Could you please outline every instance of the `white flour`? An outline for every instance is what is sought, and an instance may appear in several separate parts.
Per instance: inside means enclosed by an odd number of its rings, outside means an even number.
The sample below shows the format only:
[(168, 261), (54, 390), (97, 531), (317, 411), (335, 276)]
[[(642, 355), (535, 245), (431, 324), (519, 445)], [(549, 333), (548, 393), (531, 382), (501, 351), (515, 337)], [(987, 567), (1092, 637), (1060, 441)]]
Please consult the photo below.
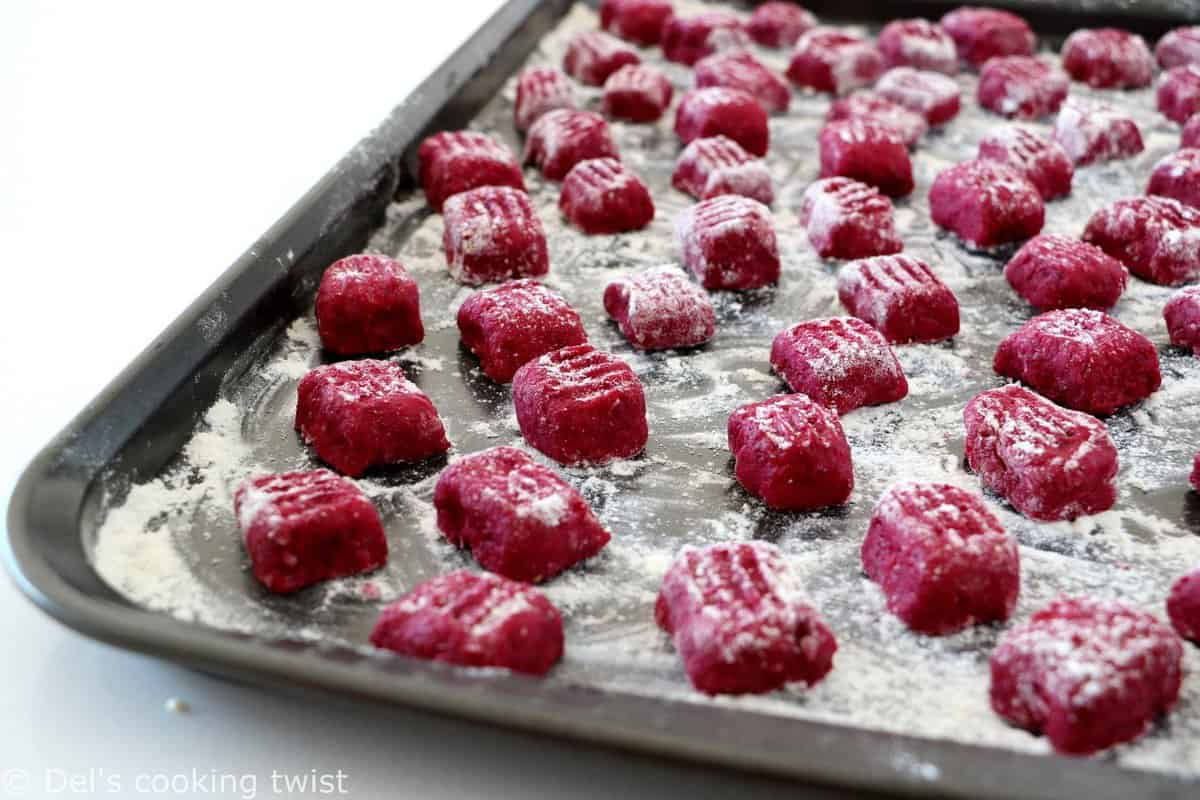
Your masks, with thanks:
[[(1002, 121), (975, 108), (973, 76), (962, 75), (964, 112), (946, 127), (927, 134), (913, 160), (917, 191), (897, 204), (896, 222), (909, 254), (925, 259), (961, 300), (963, 333), (951, 343), (896, 348), (911, 388), (901, 403), (851, 412), (842, 421), (853, 450), (857, 486), (848, 507), (814, 514), (773, 514), (739, 490), (731, 475), (724, 425), (731, 409), (782, 390), (767, 361), (771, 336), (799, 320), (839, 314), (835, 267), (816, 258), (795, 215), (802, 192), (818, 176), (815, 143), (829, 99), (795, 94), (791, 113), (771, 119), (772, 147), (766, 163), (777, 188), (773, 211), (784, 275), (777, 289), (743, 294), (715, 293), (718, 335), (710, 346), (686, 353), (635, 354), (605, 319), (599, 297), (609, 279), (677, 260), (671, 227), (690, 200), (668, 186), (677, 149), (670, 112), (656, 125), (612, 125), (624, 163), (648, 181), (658, 214), (646, 232), (590, 239), (564, 224), (557, 209), (557, 186), (526, 170), (531, 197), (549, 236), (552, 270), (545, 282), (577, 306), (593, 343), (626, 359), (646, 384), (652, 439), (644, 457), (599, 468), (561, 470), (587, 497), (614, 536), (604, 554), (542, 587), (567, 620), (567, 656), (547, 680), (641, 693), (1035, 752), (1049, 751), (1043, 740), (1005, 725), (987, 707), (987, 656), (1002, 628), (982, 627), (944, 638), (915, 636), (886, 611), (882, 593), (862, 576), (858, 553), (871, 507), (884, 488), (897, 480), (936, 480), (979, 491), (979, 480), (962, 467), (962, 407), (971, 395), (1000, 384), (989, 366), (995, 344), (1032, 313), (1003, 282), (1001, 257), (967, 251), (930, 224), (925, 196), (937, 171), (973, 155), (978, 139)], [(422, 579), (473, 563), (438, 533), (430, 499), (439, 464), (400, 468), (357, 481), (385, 515), (391, 549), (388, 566), (374, 575), (334, 582), (283, 598), (266, 595), (249, 576), (231, 506), (231, 490), (247, 475), (315, 465), (291, 429), (296, 381), (321, 358), (311, 314), (292, 323), (262, 362), (231, 381), (174, 468), (111, 503), (94, 550), (94, 564), (108, 583), (140, 605), (223, 628), (362, 646), (379, 608)], [(1186, 492), (1187, 465), (1200, 443), (1200, 359), (1175, 353), (1163, 359), (1164, 387), (1146, 402), (1107, 421), (1121, 454), (1120, 496), (1114, 510), (1070, 523), (1034, 524), (989, 495), (988, 504), (1021, 543), (1022, 583), (1017, 620), (1062, 592), (1118, 598), (1161, 615), (1169, 580), (1200, 559), (1200, 503)], [(680, 546), (758, 537), (778, 543), (840, 640), (834, 670), (818, 687), (756, 697), (709, 699), (691, 690), (668, 640), (653, 625), (652, 606), (659, 581)], [(394, 204), (369, 247), (400, 257), (421, 285), (427, 341), (396, 356), (441, 410), (457, 455), (503, 444), (522, 446), (506, 387), (492, 385), (459, 347), (454, 315), (471, 290), (449, 280), (441, 247), (442, 224), (417, 195)], [(1152, 164), (1177, 145), (1177, 131), (1153, 112), (1152, 90), (1120, 94), (1123, 109), (1141, 124), (1147, 151), (1134, 158), (1079, 170), (1071, 196), (1048, 206), (1046, 231), (1077, 237), (1092, 212), (1113, 198), (1140, 193)], [(1200, 649), (1188, 647), (1184, 695), (1170, 722), (1115, 756), (1126, 766), (1200, 776)], [(1160, 313), (1169, 290), (1133, 280), (1114, 314), (1161, 346), (1168, 341)], [(530, 63), (558, 63), (570, 33), (595, 26), (594, 13), (579, 7), (546, 39)], [(472, 127), (498, 134), (519, 151), (511, 120), (513, 80)], [(899, 755), (897, 766), (920, 777), (934, 779), (937, 768)], [(665, 64), (678, 95), (690, 81), (685, 67)], [(577, 101), (596, 108), (600, 90), (577, 86)], [(761, 58), (781, 70), (784, 54), (762, 50)], [(1048, 136), (1053, 119), (1027, 125)], [(1073, 85), (1074, 94), (1112, 97)]]

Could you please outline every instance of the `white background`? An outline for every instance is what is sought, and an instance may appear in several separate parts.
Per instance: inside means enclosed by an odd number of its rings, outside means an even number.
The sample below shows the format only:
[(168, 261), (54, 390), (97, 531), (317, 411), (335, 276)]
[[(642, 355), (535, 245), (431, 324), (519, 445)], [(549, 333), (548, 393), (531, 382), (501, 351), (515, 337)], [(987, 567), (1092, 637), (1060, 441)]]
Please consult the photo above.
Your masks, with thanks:
[[(6, 498), (23, 464), (331, 165), (492, 12), (500, 0), (336, 2), (317, 8), (301, 2), (126, 3), (122, 2), (30, 3), (8, 0), (0, 6), (0, 292), (0, 498)], [(772, 793), (780, 787), (756, 779), (565, 745), (390, 708), (294, 697), (239, 687), (87, 641), (39, 614), (5, 578), (0, 581), (0, 796), (82, 796), (60, 785), (68, 772), (101, 795), (114, 775), (121, 781), (121, 797), (136, 797), (135, 775), (187, 775), (191, 771), (257, 775), (257, 797), (271, 797), (268, 773), (344, 772), (350, 797), (722, 796)], [(188, 714), (167, 713), (163, 701), (179, 696), (193, 707)], [(203, 786), (175, 796), (218, 797)]]

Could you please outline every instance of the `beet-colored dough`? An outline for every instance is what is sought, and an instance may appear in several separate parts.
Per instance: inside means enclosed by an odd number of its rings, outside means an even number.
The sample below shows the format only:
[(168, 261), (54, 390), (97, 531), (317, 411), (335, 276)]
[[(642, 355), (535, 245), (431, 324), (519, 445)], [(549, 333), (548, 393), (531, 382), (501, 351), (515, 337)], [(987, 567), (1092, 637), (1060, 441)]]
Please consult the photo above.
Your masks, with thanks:
[(1156, 163), (1145, 194), (1169, 197), (1194, 208), (1200, 208), (1200, 149), (1192, 148), (1184, 148), (1166, 156)]
[(605, 30), (619, 37), (643, 46), (657, 45), (661, 40), (665, 26), (674, 14), (672, 3), (667, 0), (603, 0), (599, 10), (601, 26)]
[(612, 138), (608, 124), (602, 116), (592, 112), (567, 109), (556, 109), (541, 115), (529, 130), (522, 159), (526, 163), (534, 163), (548, 180), (559, 181), (580, 161), (606, 157), (619, 158), (618, 150)]
[(1087, 755), (1142, 736), (1157, 717), (1169, 711), (1177, 702), (1182, 676), (1182, 645), (1172, 629), (1154, 617), (1118, 602), (1082, 597), (1060, 597), (1002, 636), (991, 656), (990, 701), (995, 712), (1016, 726), (1044, 734), (1057, 752), (1068, 755)]
[(910, 110), (923, 116), (930, 126), (943, 125), (959, 113), (961, 105), (961, 89), (955, 80), (939, 73), (919, 70), (907, 67), (895, 67), (885, 72), (874, 87), (877, 93)]
[(1095, 163), (1128, 158), (1143, 151), (1144, 145), (1139, 128), (1133, 119), (1107, 104), (1070, 97), (1063, 105), (1056, 119), (1053, 139), (1064, 148), (1075, 164), (1081, 166)]
[(992, 130), (981, 139), (978, 148), (978, 159), (997, 161), (1022, 174), (1035, 186), (1045, 202), (1070, 194), (1074, 172), (1074, 166), (1066, 150), (1057, 142), (1040, 136), (1027, 129), (1013, 125), (1005, 125)]
[(819, 92), (841, 94), (873, 84), (883, 72), (883, 57), (869, 40), (833, 28), (820, 27), (805, 32), (798, 40), (786, 73), (787, 77), (798, 86)]
[(1022, 18), (1010, 12), (992, 8), (963, 6), (948, 13), (940, 21), (941, 27), (955, 42), (960, 59), (977, 68), (994, 57), (1032, 55), (1037, 39), (1029, 26)]
[(1118, 468), (1118, 453), (1106, 427), (1094, 417), (1062, 408), (1017, 384), (977, 394), (965, 407), (966, 455), (970, 468), (980, 475), (983, 484), (1009, 501), (1012, 506), (1030, 518), (1046, 521), (1067, 520), (1108, 510), (1116, 500), (1115, 478)]
[(525, 441), (562, 465), (600, 464), (637, 455), (645, 448), (648, 437), (644, 391), (640, 380), (626, 362), (583, 343), (551, 352), (522, 366), (514, 376), (512, 392), (517, 420)]
[(906, 397), (908, 390), (907, 381), (897, 358), (881, 333), (862, 320), (851, 316), (804, 321), (782, 331), (773, 341), (770, 359), (773, 370), (783, 378), (791, 389), (843, 414), (860, 407), (894, 402)]
[(1077, 30), (1066, 39), (1061, 50), (1063, 69), (1075, 80), (1085, 83), (1094, 88), (1126, 89), (1139, 88), (1150, 85), (1154, 72), (1154, 58), (1142, 37), (1124, 30), (1107, 28)]
[(1169, 69), (1159, 84), (1156, 97), (1158, 109), (1169, 119), (1180, 124), (1187, 122), (1188, 118), (1200, 111), (1200, 63), (1193, 63)]
[(769, 692), (790, 683), (816, 684), (831, 670), (837, 645), (833, 634), (815, 609), (807, 603), (799, 575), (790, 567), (776, 546), (763, 542), (712, 545), (703, 549), (685, 545), (663, 579), (655, 610), (657, 624), (671, 636), (694, 688), (707, 694), (740, 694)]
[(609, 76), (604, 85), (603, 105), (605, 113), (611, 117), (637, 123), (646, 123), (658, 120), (669, 106), (674, 90), (669, 78), (655, 67), (639, 64), (624, 66)]
[(561, 658), (563, 650), (563, 630), (560, 613), (539, 591), (528, 584), (489, 574), (459, 570), (427, 580), (384, 609), (381, 613), (370, 636), (372, 645), (406, 656), (470, 667), (499, 667), (533, 675), (544, 675)]
[(575, 109), (573, 85), (567, 75), (557, 68), (545, 67), (532, 67), (521, 72), (518, 79), (514, 111), (514, 125), (520, 131), (526, 131), (541, 116), (549, 111), (560, 109)]
[(862, 118), (889, 128), (910, 148), (915, 147), (928, 128), (928, 124), (923, 116), (889, 99), (876, 91), (860, 90), (846, 97), (833, 102), (827, 115), (827, 120), (832, 121), (854, 118)]
[(954, 39), (938, 25), (923, 19), (894, 20), (883, 27), (878, 37), (877, 43), (885, 64), (889, 68), (902, 66), (950, 75), (957, 74), (959, 61)]
[(458, 193), (484, 186), (508, 186), (521, 190), (525, 189), (522, 172), (514, 156), (508, 148), (491, 137), (474, 131), (446, 131), (429, 137), (423, 141), (418, 151), (420, 180), (429, 205), (436, 211), (440, 212), (446, 199)]
[(818, 24), (816, 17), (810, 12), (793, 2), (781, 2), (775, 0), (757, 5), (747, 24), (747, 31), (753, 40), (764, 47), (779, 48), (794, 46), (802, 34), (814, 27)]
[(1042, 230), (1045, 217), (1045, 206), (1038, 189), (1022, 174), (1004, 164), (988, 160), (971, 160), (941, 171), (935, 179), (929, 194), (930, 215), (936, 224), (951, 231), (967, 244), (980, 248), (987, 248), (1031, 238)]
[(951, 634), (973, 624), (1007, 620), (1016, 604), (1020, 583), (1018, 545), (978, 495), (950, 485), (933, 483), (899, 483), (888, 488), (876, 504), (861, 551), (863, 567), (869, 578), (879, 584), (887, 599), (888, 609), (915, 631), (933, 635)]
[(1152, 342), (1143, 335), (1104, 313), (1093, 309), (1061, 309), (1044, 313), (1030, 320), (1001, 342), (995, 354), (994, 367), (998, 374), (1021, 381), (1057, 404), (1096, 415), (1108, 415), (1125, 406), (1141, 401), (1159, 388), (1161, 381), (1157, 352)]
[(768, 208), (757, 201), (736, 195), (722, 195), (702, 202), (684, 211), (676, 221), (676, 237), (684, 265), (694, 273), (705, 288), (742, 290), (761, 287), (778, 281), (781, 269), (773, 218)]
[(899, 252), (904, 247), (895, 228), (892, 201), (872, 186), (847, 178), (835, 177), (816, 181), (804, 192), (799, 212), (800, 224), (806, 227), (810, 243), (822, 258), (856, 259)]
[(510, 447), (498, 447), (457, 460), (440, 474), (433, 497), (439, 530), (456, 546), (469, 548), (476, 561), (487, 570), (511, 579), (529, 582), (547, 580), (575, 564), (598, 554), (611, 538), (580, 493), (551, 470), (538, 463), (523, 451)]
[(563, 63), (563, 68), (567, 74), (587, 85), (602, 86), (609, 76), (625, 65), (640, 64), (640, 57), (634, 49), (617, 38), (605, 32), (592, 30), (580, 33), (574, 36), (568, 43)]
[(672, 178), (672, 186), (701, 201), (726, 194), (742, 195), (768, 205), (774, 201), (773, 183), (765, 162), (751, 155), (737, 143), (724, 135), (693, 140), (682, 152), (677, 162)]
[(1121, 262), (1137, 277), (1160, 285), (1175, 286), (1200, 278), (1200, 210), (1187, 206), (1172, 198), (1154, 196), (1129, 198), (1115, 201), (1096, 212), (1089, 221), (1082, 236), (1083, 240), (1096, 245)]
[(692, 90), (683, 95), (676, 113), (674, 131), (682, 143), (687, 144), (697, 139), (723, 135), (735, 141), (753, 155), (763, 156), (767, 153), (769, 142), (768, 116), (765, 109), (753, 96), (741, 90), (722, 87), (712, 87)]
[(912, 256), (901, 254), (874, 257), (852, 262), (843, 267), (838, 277), (838, 297), (852, 315), (867, 322), (880, 331), (889, 342), (898, 343), (940, 341), (954, 336), (959, 330), (959, 306), (954, 293), (937, 277), (926, 263)]
[(791, 88), (785, 80), (746, 50), (717, 52), (697, 62), (693, 70), (695, 86), (701, 88), (721, 86), (741, 90), (753, 96), (769, 112), (786, 112), (790, 104)]
[(639, 177), (612, 157), (582, 161), (575, 165), (563, 180), (559, 204), (562, 214), (576, 226), (587, 234), (611, 234), (639, 230), (645, 227), (653, 220), (655, 209), (649, 190)]
[(526, 192), (508, 187), (492, 187), (488, 186), (453, 195), (443, 207), (444, 226), (443, 243), (448, 269), (452, 277), (465, 284), (475, 285), (524, 277), (538, 277), (549, 271), (548, 249), (543, 227)]
[(1062, 71), (1040, 59), (1029, 56), (999, 57), (985, 63), (981, 69), (977, 92), (977, 100), (982, 107), (1007, 117), (1034, 119), (1056, 113), (1068, 96), (1069, 79)]
[(309, 371), (299, 382), (295, 427), (320, 458), (341, 472), (354, 478), (371, 467), (418, 461), (444, 452), (451, 447), (436, 409), (428, 397), (405, 377), (402, 367), (393, 361), (360, 360), (321, 366)]
[(748, 45), (751, 41), (739, 17), (722, 11), (711, 11), (688, 16), (675, 16), (669, 19), (664, 27), (662, 37), (662, 53), (667, 60), (691, 66), (703, 58), (717, 52), (730, 49), (738, 49)]
[(819, 136), (820, 177), (825, 178), (837, 176), (846, 177), (874, 186), (891, 197), (904, 197), (912, 192), (914, 185), (912, 165), (905, 141), (890, 127), (880, 122), (860, 117), (826, 123)]
[(270, 591), (280, 593), (292, 592), (321, 581), (359, 574), (378, 568), (387, 561), (388, 547), (380, 515), (369, 499), (350, 481), (328, 470), (319, 470), (268, 475), (243, 481), (234, 494), (234, 507), (254, 576)]
[(761, 499), (771, 508), (782, 510), (810, 510), (844, 503), (849, 498), (854, 486), (851, 452), (836, 412), (817, 403), (803, 393), (777, 396), (737, 408), (729, 417), (727, 428), (729, 446), (735, 460), (735, 474), (740, 484), (751, 494)]
[(385, 256), (374, 254), (359, 254), (340, 259), (326, 269), (318, 289), (315, 307), (319, 335), (324, 348), (340, 355), (355, 355), (393, 350), (421, 342), (425, 335), (420, 313), (418, 287), (401, 263)]
[(1175, 346), (1188, 348), (1200, 356), (1200, 287), (1186, 287), (1175, 292), (1168, 300), (1164, 307), (1163, 314), (1171, 342)]
[(533, 280), (519, 280), (505, 283), (496, 288), (475, 293), (461, 305), (457, 314), (457, 322), (464, 345), (478, 357), (484, 373), (491, 379), (501, 383), (509, 383), (518, 368), (532, 359), (566, 346), (586, 343), (587, 336), (577, 312), (558, 294)]
[(656, 350), (696, 346), (709, 341), (715, 333), (715, 312), (706, 292), (687, 277), (684, 271), (672, 264), (644, 270), (609, 283), (604, 292), (604, 305), (607, 312), (617, 323), (623, 336), (638, 350)]
[(1005, 276), (1016, 293), (1040, 311), (1071, 308), (1087, 308), (1107, 310), (1117, 303), (1128, 282), (1128, 272), (1122, 264), (1093, 245), (1060, 235), (1042, 234), (1028, 241), (1006, 265)]

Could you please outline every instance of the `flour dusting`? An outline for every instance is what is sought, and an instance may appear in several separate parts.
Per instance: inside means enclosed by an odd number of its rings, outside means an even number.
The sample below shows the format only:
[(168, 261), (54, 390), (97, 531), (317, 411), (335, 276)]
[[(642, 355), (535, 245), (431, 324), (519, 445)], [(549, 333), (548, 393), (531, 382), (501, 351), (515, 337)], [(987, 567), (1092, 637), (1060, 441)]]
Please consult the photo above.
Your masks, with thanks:
[[(784, 270), (779, 286), (745, 293), (713, 292), (718, 334), (710, 344), (694, 350), (647, 354), (634, 352), (602, 311), (602, 292), (610, 280), (678, 260), (672, 225), (692, 200), (669, 186), (679, 146), (671, 130), (673, 107), (657, 125), (611, 124), (624, 163), (650, 186), (658, 212), (646, 231), (589, 238), (564, 223), (557, 208), (558, 186), (526, 169), (530, 198), (547, 231), (552, 269), (544, 281), (579, 310), (592, 344), (627, 361), (646, 385), (651, 438), (644, 456), (603, 467), (558, 469), (586, 497), (614, 538), (600, 556), (541, 587), (564, 614), (568, 650), (548, 681), (1018, 750), (1046, 754), (1045, 741), (1003, 724), (988, 707), (988, 655), (1004, 626), (981, 626), (947, 637), (915, 636), (886, 610), (883, 594), (862, 575), (859, 551), (870, 511), (883, 490), (896, 481), (939, 481), (979, 492), (980, 481), (963, 466), (962, 406), (976, 393), (1001, 385), (990, 364), (997, 343), (1033, 314), (1003, 281), (1006, 252), (974, 252), (930, 224), (926, 195), (937, 172), (974, 155), (980, 139), (1006, 122), (976, 108), (972, 74), (953, 79), (963, 90), (963, 114), (926, 134), (914, 156), (915, 192), (896, 204), (896, 224), (907, 254), (923, 259), (960, 300), (963, 332), (948, 343), (897, 347), (911, 392), (902, 402), (850, 412), (841, 420), (853, 450), (856, 487), (847, 506), (809, 514), (772, 513), (742, 491), (733, 478), (724, 430), (730, 410), (784, 390), (767, 363), (773, 335), (798, 321), (842, 314), (836, 291), (836, 263), (817, 258), (795, 213), (818, 168), (815, 145), (830, 99), (795, 92), (791, 112), (771, 118), (771, 149), (764, 162), (776, 189), (772, 213)], [(97, 570), (115, 589), (142, 606), (224, 629), (363, 647), (378, 610), (420, 581), (474, 563), (439, 534), (432, 504), (433, 486), (443, 462), (376, 470), (357, 482), (382, 512), (391, 550), (388, 566), (371, 575), (332, 582), (281, 598), (264, 592), (249, 573), (232, 507), (232, 491), (246, 476), (317, 466), (292, 429), (296, 382), (323, 358), (311, 311), (264, 345), (265, 356), (228, 384), (178, 459), (154, 479), (112, 493), (92, 554)], [(1113, 315), (1152, 340), (1162, 354), (1163, 387), (1143, 404), (1104, 420), (1120, 452), (1119, 497), (1114, 510), (1068, 523), (1034, 524), (991, 494), (986, 502), (1020, 543), (1022, 585), (1015, 620), (1021, 620), (1062, 592), (1120, 600), (1160, 616), (1170, 580), (1200, 560), (1200, 500), (1185, 487), (1190, 458), (1200, 445), (1200, 359), (1169, 348), (1160, 310), (1171, 290), (1133, 279)], [(680, 547), (759, 538), (779, 545), (840, 642), (832, 673), (812, 690), (790, 689), (759, 697), (709, 699), (691, 690), (669, 641), (653, 624), (653, 602), (661, 579)], [(440, 409), (456, 457), (499, 445), (523, 447), (507, 387), (491, 383), (459, 342), (454, 313), (472, 291), (450, 279), (442, 249), (443, 221), (414, 193), (395, 202), (368, 247), (401, 259), (419, 283), (427, 340), (392, 357)], [(1047, 205), (1046, 232), (1078, 237), (1092, 213), (1115, 198), (1140, 194), (1153, 164), (1178, 146), (1178, 129), (1155, 113), (1152, 89), (1115, 94), (1143, 131), (1144, 153), (1078, 170), (1071, 196)], [(1200, 649), (1187, 647), (1184, 696), (1168, 724), (1115, 752), (1121, 766), (1200, 777)], [(521, 141), (512, 125), (513, 78), (472, 124), (520, 151)], [(597, 26), (594, 12), (578, 5), (530, 58), (531, 65), (558, 64), (571, 33)], [(690, 71), (647, 49), (642, 59), (662, 68), (680, 93), (690, 87)], [(895, 767), (923, 780), (936, 780), (939, 768), (899, 752)], [(580, 107), (598, 109), (600, 89), (575, 86)], [(758, 58), (779, 71), (786, 67), (785, 52), (754, 49)], [(1071, 93), (1091, 100), (1115, 97), (1074, 84)], [(1021, 125), (1049, 137), (1053, 119)], [(549, 499), (536, 512), (552, 519), (559, 511)]]

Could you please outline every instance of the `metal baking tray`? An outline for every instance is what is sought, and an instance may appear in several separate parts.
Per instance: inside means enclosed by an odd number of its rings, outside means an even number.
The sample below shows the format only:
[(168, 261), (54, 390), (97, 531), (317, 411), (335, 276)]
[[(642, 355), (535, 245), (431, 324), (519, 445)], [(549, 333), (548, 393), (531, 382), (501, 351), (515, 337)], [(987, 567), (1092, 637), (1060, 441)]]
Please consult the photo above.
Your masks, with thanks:
[[(503, 126), (503, 86), (575, 4), (570, 0), (511, 0), (309, 192), (40, 453), (21, 478), (9, 508), (9, 567), (26, 595), (59, 621), (96, 639), (214, 673), (265, 685), (326, 690), (598, 743), (846, 787), (917, 796), (1008, 797), (1195, 797), (1200, 786), (1192, 777), (1128, 768), (1115, 758), (1073, 759), (860, 727), (826, 717), (781, 713), (768, 702), (705, 700), (651, 669), (613, 684), (617, 663), (594, 658), (568, 674), (541, 681), (489, 671), (460, 670), (361, 649), (374, 605), (368, 602), (329, 603), (319, 592), (280, 599), (264, 596), (238, 566), (236, 541), (197, 536), (190, 557), (205, 560), (215, 582), (278, 615), (279, 630), (233, 631), (139, 607), (111, 588), (93, 566), (97, 532), (106, 514), (136, 485), (189, 467), (181, 452), (218, 398), (233, 398), (244, 411), (243, 432), (262, 441), (259, 464), (292, 463), (304, 452), (287, 433), (285, 390), (264, 376), (263, 366), (297, 344), (288, 323), (309, 314), (320, 273), (332, 260), (367, 246), (408, 255), (432, 249), (427, 211), (414, 198), (415, 148), (427, 133), (477, 124)], [(728, 471), (720, 446), (705, 438), (688, 445), (686, 425), (667, 423), (655, 433), (682, 442), (673, 480), (651, 454), (589, 487), (587, 470), (569, 473), (612, 520), (642, 511), (621, 506), (621, 491), (638, 480), (677, 514), (664, 523), (685, 530), (748, 501), (735, 487), (697, 479), (707, 470)], [(481, 449), (506, 430), (507, 393), (479, 378), (451, 327), (434, 325), (419, 355), (401, 358), (438, 404), (461, 451)], [(1200, 2), (1045, 2), (996, 3), (1018, 9), (1047, 35), (1111, 22), (1153, 35), (1198, 16)], [(761, 346), (761, 326), (836, 310), (827, 292), (768, 292), (717, 300), (733, 372), (764, 368), (736, 348)], [(982, 307), (976, 321), (991, 337), (1029, 314), (1010, 298), (990, 303), (1000, 257), (964, 251), (933, 230), (916, 198), (908, 217), (913, 239), (983, 282), (963, 306)], [(591, 300), (583, 302), (585, 322), (600, 345), (620, 350), (622, 341), (598, 319), (596, 296), (615, 266), (637, 264), (652, 256), (616, 239), (614, 247), (558, 251), (563, 270)], [(401, 583), (448, 566), (428, 562), (430, 541), (398, 550), (393, 522), (402, 525), (414, 487), (427, 486), (439, 463), (372, 475), (373, 497), (384, 505)], [(858, 494), (850, 508), (816, 515), (753, 514), (746, 535), (819, 547), (863, 523), (874, 497)], [(672, 357), (640, 357), (639, 371), (648, 384), (666, 386), (687, 413), (719, 431), (731, 397), (712, 396), (702, 377), (671, 371)], [(822, 18), (870, 25), (895, 16), (941, 15), (952, 2), (807, 2)], [(1143, 492), (1136, 500), (1144, 514), (1177, 520), (1181, 536), (1200, 534), (1200, 505), (1181, 489)], [(1186, 448), (1139, 435), (1137, 411), (1111, 422), (1121, 444), (1143, 448), (1145, 459), (1179, 460)], [(1028, 548), (1087, 561), (1089, 553), (1010, 514), (1004, 517)], [(991, 377), (940, 375), (935, 357), (916, 381), (960, 381), (944, 404), (914, 408), (931, 416), (961, 403)], [(806, 126), (778, 141), (784, 154), (809, 150), (821, 117), (818, 100), (806, 100), (797, 109)], [(453, 305), (462, 292), (421, 273), (424, 309)], [(1164, 374), (1189, 382), (1200, 378), (1192, 359), (1163, 348)], [(340, 637), (286, 634), (314, 613)], [(657, 193), (660, 234), (684, 201)], [(864, 435), (886, 440), (896, 425), (883, 410)], [(674, 142), (651, 131), (642, 142), (651, 153), (673, 153)], [(587, 631), (587, 647), (594, 653), (612, 633), (602, 623)], [(553, 190), (531, 175), (531, 188), (545, 214)], [(987, 646), (998, 632), (992, 628), (962, 642), (964, 648)], [(760, 397), (779, 385), (763, 374), (748, 379)], [(784, 187), (801, 186), (814, 176), (799, 172), (776, 176)], [(777, 214), (790, 214), (797, 198), (785, 188), (776, 203)], [(878, 620), (859, 620), (844, 636), (870, 635)], [(662, 187), (664, 160), (640, 166)], [(805, 268), (831, 274), (810, 252)], [(214, 522), (199, 515), (188, 524), (198, 531)], [(470, 428), (467, 419), (491, 420), (492, 427)], [(961, 453), (961, 443), (950, 438), (947, 453)], [(919, 175), (918, 194), (927, 189), (929, 175)]]

